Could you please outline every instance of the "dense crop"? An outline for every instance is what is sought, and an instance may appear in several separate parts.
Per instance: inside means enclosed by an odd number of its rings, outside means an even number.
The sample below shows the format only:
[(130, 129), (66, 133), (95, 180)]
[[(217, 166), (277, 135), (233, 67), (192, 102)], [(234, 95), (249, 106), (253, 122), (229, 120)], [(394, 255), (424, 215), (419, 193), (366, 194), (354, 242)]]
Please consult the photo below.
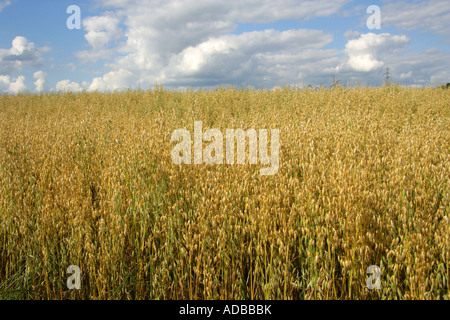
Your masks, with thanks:
[[(275, 91), (222, 89), (207, 91), (170, 92), (159, 87), (154, 90), (117, 93), (82, 93), (0, 96), (0, 299), (408, 299), (449, 299), (450, 213), (450, 92), (439, 88), (409, 89), (393, 85), (380, 88), (337, 88), (318, 91), (283, 88)], [(260, 165), (175, 165), (171, 159), (171, 134), (175, 129), (186, 128), (192, 133), (194, 121), (203, 121), (203, 129), (280, 129), (280, 169), (274, 176), (259, 175)], [(366, 287), (366, 268), (375, 264), (381, 268), (381, 290), (371, 290)], [(80, 290), (67, 290), (68, 265), (79, 265), (82, 274)]]

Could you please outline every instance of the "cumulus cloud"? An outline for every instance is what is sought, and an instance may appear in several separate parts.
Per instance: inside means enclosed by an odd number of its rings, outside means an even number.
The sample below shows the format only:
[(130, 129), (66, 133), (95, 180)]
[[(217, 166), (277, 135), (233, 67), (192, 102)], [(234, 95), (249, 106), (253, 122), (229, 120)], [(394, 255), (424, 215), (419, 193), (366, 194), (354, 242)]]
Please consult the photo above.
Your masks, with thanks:
[(385, 65), (381, 59), (384, 53), (390, 53), (404, 47), (409, 43), (410, 39), (404, 35), (402, 36), (392, 35), (388, 33), (378, 34), (369, 33), (365, 34), (361, 34), (359, 38), (350, 40), (346, 43), (345, 51), (348, 56), (348, 60), (344, 68), (347, 67), (354, 71), (361, 72), (370, 72), (381, 68)]
[(66, 80), (59, 81), (56, 85), (56, 89), (57, 91), (68, 92), (79, 92), (83, 90), (83, 89), (79, 84), (75, 82), (71, 82), (71, 81), (66, 79)]
[(0, 75), (0, 93), (9, 93), (16, 94), (27, 90), (25, 83), (26, 78), (22, 75), (17, 77), (18, 78), (11, 78), (10, 76), (6, 75)]
[[(269, 59), (281, 55), (289, 55), (290, 59), (303, 51), (315, 49), (310, 59), (315, 60), (314, 56), (321, 56), (322, 47), (331, 42), (333, 38), (330, 34), (316, 30), (290, 30), (284, 31), (266, 30), (233, 35), (238, 23), (265, 23), (286, 19), (305, 20), (337, 14), (349, 0), (331, 1), (284, 1), (282, 6), (277, 2), (265, 0), (235, 1), (208, 1), (204, 0), (190, 1), (148, 1), (118, 0), (116, 1), (99, 1), (107, 8), (113, 9), (106, 14), (92, 19), (85, 19), (83, 23), (87, 31), (86, 38), (92, 50), (77, 53), (78, 58), (85, 60), (109, 57), (109, 45), (124, 34), (124, 42), (116, 43), (115, 52), (120, 53), (104, 64), (109, 71), (101, 77), (96, 77), (89, 86), (89, 90), (112, 90), (136, 86), (151, 86), (156, 82), (175, 87), (194, 85), (216, 85), (220, 83), (239, 84), (243, 81), (249, 84), (250, 78), (257, 87), (262, 69), (276, 71)], [(266, 85), (271, 86), (276, 84), (274, 79), (279, 76), (273, 75), (266, 78)], [(290, 66), (297, 70), (295, 81), (298, 75), (306, 76), (300, 72), (301, 66), (294, 63)], [(100, 35), (95, 32), (100, 29), (105, 31)], [(267, 66), (259, 66), (263, 61)], [(119, 25), (123, 26), (123, 33), (120, 29)]]
[[(174, 88), (183, 88), (192, 86), (209, 88), (219, 85), (246, 85), (269, 88), (285, 83), (330, 84), (333, 75), (342, 82), (379, 83), (383, 80), (383, 68), (389, 66), (393, 73), (393, 78), (418, 83), (417, 76), (422, 73), (428, 80), (446, 77), (445, 71), (435, 69), (435, 62), (446, 68), (449, 54), (442, 52), (436, 53), (434, 60), (405, 51), (411, 40), (405, 35), (362, 33), (350, 30), (343, 35), (348, 39), (344, 49), (328, 49), (333, 40), (332, 34), (319, 30), (265, 30), (232, 34), (241, 23), (255, 25), (285, 20), (303, 21), (336, 15), (356, 15), (366, 11), (364, 6), (353, 6), (349, 12), (348, 0), (332, 1), (310, 1), (288, 0), (282, 2), (265, 0), (230, 1), (186, 0), (152, 1), (148, 0), (96, 0), (106, 11), (98, 16), (86, 18), (83, 22), (87, 44), (90, 49), (76, 53), (82, 62), (104, 59), (105, 74), (96, 77), (88, 84), (81, 85), (90, 91), (99, 91), (153, 86), (155, 82)], [(402, 6), (392, 6), (388, 3), (382, 7), (382, 26), (399, 23), (405, 29), (409, 28), (404, 18), (393, 21), (395, 12), (399, 12)], [(419, 9), (424, 1), (415, 1), (412, 7)], [(404, 11), (408, 11), (412, 8), (401, 0)], [(438, 8), (444, 1), (437, 0)]]
[(16, 94), (23, 91), (27, 90), (27, 88), (24, 82), (25, 82), (25, 76), (19, 76), (10, 83), (9, 86), (8, 91), (11, 93)]
[(42, 54), (47, 51), (48, 51), (48, 47), (37, 48), (34, 43), (21, 36), (16, 36), (12, 42), (12, 47), (9, 49), (0, 49), (0, 74), (9, 75), (15, 72), (20, 72), (23, 68), (27, 66), (31, 66), (38, 67), (42, 60)]
[(87, 61), (94, 61), (106, 58), (111, 55), (112, 51), (109, 47), (112, 41), (119, 39), (123, 33), (122, 29), (119, 26), (120, 18), (116, 16), (105, 14), (106, 15), (90, 17), (83, 20), (83, 28), (87, 31), (85, 38), (91, 48), (90, 50), (82, 51), (76, 53), (76, 56), (82, 60)]
[(123, 69), (118, 69), (120, 70), (110, 72), (101, 77), (94, 78), (87, 91), (112, 91), (127, 88), (130, 83), (130, 79), (132, 79), (132, 74), (130, 71)]
[(84, 36), (93, 49), (97, 49), (103, 47), (107, 44), (112, 40), (117, 39), (122, 34), (121, 30), (118, 26), (119, 20), (117, 17), (105, 16), (100, 16), (98, 17), (90, 17), (83, 20), (83, 25), (87, 32), (88, 33)]
[(44, 91), (44, 88), (46, 80), (47, 73), (46, 73), (42, 71), (38, 71), (33, 74), (33, 75), (36, 80), (34, 83), (36, 91), (41, 92), (39, 91)]
[(255, 60), (260, 60), (265, 56), (269, 56), (273, 58), (277, 55), (296, 52), (312, 48), (320, 48), (332, 41), (332, 36), (316, 30), (291, 30), (282, 32), (273, 30), (266, 30), (262, 31), (247, 32), (239, 35), (229, 35), (217, 38), (210, 39), (194, 47), (189, 47), (185, 49), (178, 55), (173, 57), (170, 67), (177, 72), (172, 76), (181, 75), (197, 75), (206, 77), (210, 76), (218, 78), (221, 74), (230, 77), (242, 78), (244, 72), (249, 71), (248, 68), (256, 68)]
[[(156, 81), (174, 87), (194, 85), (205, 86), (212, 86), (225, 83), (232, 84), (238, 84), (244, 79), (255, 83), (261, 80), (256, 79), (264, 72), (279, 73), (279, 77), (274, 75), (271, 79), (266, 79), (269, 86), (282, 77), (283, 67), (276, 70), (276, 66), (281, 56), (285, 56), (291, 63), (284, 68), (289, 68), (289, 73), (295, 73), (296, 69), (298, 74), (293, 74), (295, 80), (299, 80), (299, 71), (309, 62), (306, 60), (317, 61), (317, 57), (322, 56), (319, 49), (332, 41), (332, 36), (316, 30), (293, 30), (285, 31), (266, 30), (245, 33), (238, 35), (228, 35), (209, 39), (195, 46), (187, 47), (179, 53), (171, 55), (166, 64), (153, 64), (135, 55), (129, 55), (116, 60), (116, 64), (119, 68), (93, 80), (88, 90), (112, 90), (126, 88), (131, 84), (135, 86), (142, 84), (152, 84)], [(318, 73), (315, 69), (310, 71), (314, 73)]]
[[(189, 46), (195, 46), (211, 38), (226, 35), (235, 30), (238, 23), (266, 23), (286, 19), (303, 20), (335, 14), (349, 1), (344, 0), (334, 1), (284, 1), (282, 5), (278, 2), (269, 0), (233, 1), (210, 1), (202, 0), (188, 1), (184, 0), (172, 1), (145, 1), (118, 1), (114, 3), (122, 9), (117, 14), (121, 16), (127, 29), (126, 33), (127, 41), (123, 48), (123, 52), (137, 53), (136, 59), (143, 59), (139, 53), (144, 51), (157, 56), (164, 62), (168, 60), (172, 54), (177, 54)], [(103, 1), (104, 4), (111, 3), (108, 1)]]

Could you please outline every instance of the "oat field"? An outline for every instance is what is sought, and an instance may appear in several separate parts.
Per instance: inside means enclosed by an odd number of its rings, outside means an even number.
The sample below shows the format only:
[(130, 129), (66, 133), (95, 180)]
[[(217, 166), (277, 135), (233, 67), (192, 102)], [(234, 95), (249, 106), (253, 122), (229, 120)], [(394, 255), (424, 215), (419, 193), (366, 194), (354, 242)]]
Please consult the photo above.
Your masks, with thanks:
[[(69, 93), (0, 95), (0, 299), (450, 299), (449, 283), (450, 277), (450, 91), (439, 88), (413, 89), (394, 84), (377, 88), (364, 87), (324, 89), (317, 91), (286, 87), (272, 91), (228, 88), (175, 92), (157, 86), (149, 90), (108, 93)], [(171, 134), (175, 129), (185, 128), (193, 132), (194, 121), (203, 121), (203, 129), (280, 129), (280, 167), (277, 175), (259, 175), (261, 165), (197, 164), (173, 164)], [(69, 290), (66, 285), (69, 265), (79, 266), (81, 273), (81, 289)], [(366, 270), (372, 264), (380, 267), (380, 289), (368, 290)]]

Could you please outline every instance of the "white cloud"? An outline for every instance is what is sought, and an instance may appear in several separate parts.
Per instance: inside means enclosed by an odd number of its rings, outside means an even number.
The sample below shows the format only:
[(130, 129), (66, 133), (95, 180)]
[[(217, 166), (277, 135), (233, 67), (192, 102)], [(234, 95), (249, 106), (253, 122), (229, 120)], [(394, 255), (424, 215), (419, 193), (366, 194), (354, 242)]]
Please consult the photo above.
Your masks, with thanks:
[(0, 49), (0, 74), (4, 74), (9, 75), (15, 72), (20, 72), (24, 67), (29, 66), (39, 66), (42, 60), (42, 54), (50, 49), (47, 47), (37, 48), (34, 43), (21, 36), (16, 36), (12, 42), (12, 47), (9, 49)]
[(38, 71), (33, 74), (33, 75), (36, 80), (34, 83), (36, 90), (37, 91), (39, 92), (44, 91), (44, 88), (46, 80), (47, 73), (46, 73), (42, 71)]
[(320, 48), (332, 41), (332, 37), (320, 31), (312, 30), (291, 30), (282, 32), (273, 30), (266, 30), (262, 31), (249, 32), (238, 35), (229, 35), (218, 38), (212, 38), (194, 47), (188, 47), (172, 60), (178, 62), (176, 67), (181, 74), (210, 73), (231, 73), (251, 62), (251, 60), (265, 55), (279, 54), (297, 52), (310, 48)]
[(409, 38), (405, 36), (397, 36), (386, 33), (380, 34), (369, 33), (360, 35), (360, 38), (349, 40), (346, 45), (345, 51), (348, 56), (348, 60), (345, 67), (347, 67), (356, 72), (369, 72), (374, 71), (383, 67), (384, 63), (381, 59), (384, 53), (387, 52), (392, 53), (400, 48), (404, 48), (409, 42)]
[[(254, 85), (258, 86), (258, 78), (265, 66), (259, 66), (263, 61), (270, 66), (270, 59), (264, 58), (275, 55), (297, 54), (314, 48), (317, 52), (311, 56), (320, 56), (321, 48), (332, 41), (332, 36), (317, 30), (291, 30), (283, 31), (267, 30), (236, 35), (231, 34), (240, 22), (249, 23), (271, 22), (286, 19), (305, 20), (337, 14), (348, 1), (344, 0), (334, 1), (284, 1), (281, 6), (279, 2), (266, 0), (234, 1), (208, 1), (204, 0), (190, 1), (144, 1), (125, 0), (121, 1), (100, 1), (104, 6), (114, 9), (98, 17), (85, 19), (83, 23), (87, 29), (86, 39), (93, 50), (76, 53), (78, 57), (84, 61), (110, 57), (114, 49), (117, 54), (104, 65), (110, 70), (101, 77), (94, 78), (88, 90), (113, 90), (124, 87), (151, 86), (156, 82), (175, 87), (195, 85), (206, 86), (221, 83), (240, 84), (248, 79), (255, 81)], [(124, 29), (123, 34), (126, 38), (113, 49), (109, 47), (122, 33), (118, 26), (121, 22)], [(296, 70), (302, 67), (293, 63), (291, 67)], [(275, 67), (266, 68), (277, 72)], [(98, 34), (99, 29), (108, 30)], [(269, 79), (266, 84), (271, 87)]]
[(123, 69), (118, 69), (120, 70), (110, 72), (101, 77), (94, 78), (87, 91), (93, 91), (97, 90), (102, 91), (111, 91), (128, 88), (130, 83), (130, 79), (132, 78), (132, 74), (130, 71)]
[(369, 72), (380, 68), (385, 64), (381, 61), (376, 60), (372, 54), (368, 53), (366, 54), (362, 54), (350, 55), (348, 63), (351, 68), (355, 71)]
[(79, 92), (83, 90), (83, 89), (79, 84), (75, 82), (71, 82), (70, 80), (61, 80), (63, 81), (59, 81), (56, 85), (56, 89), (57, 91), (68, 92)]
[[(155, 82), (172, 88), (201, 87), (213, 87), (219, 84), (246, 85), (269, 88), (286, 83), (331, 84), (332, 74), (343, 83), (381, 83), (385, 66), (390, 66), (394, 79), (418, 83), (417, 76), (423, 74), (426, 79), (444, 78), (445, 72), (434, 67), (440, 64), (446, 69), (449, 53), (437, 52), (433, 61), (422, 55), (423, 63), (417, 60), (419, 56), (405, 50), (411, 40), (405, 35), (362, 33), (350, 30), (344, 34), (348, 42), (344, 50), (326, 48), (334, 40), (332, 35), (320, 30), (289, 30), (285, 31), (267, 30), (232, 34), (240, 23), (247, 23), (251, 25), (286, 20), (304, 21), (322, 17), (365, 14), (365, 6), (344, 7), (349, 1), (310, 1), (288, 0), (281, 2), (270, 0), (229, 1), (187, 0), (151, 1), (125, 0), (96, 0), (104, 9), (109, 11), (82, 21), (86, 31), (85, 37), (90, 49), (76, 54), (82, 61), (105, 60), (105, 73), (82, 86), (90, 91), (97, 90), (110, 90), (140, 87), (152, 87)], [(386, 11), (399, 11), (388, 3), (382, 7), (382, 26), (388, 25), (392, 15)], [(407, 12), (410, 8), (402, 2)], [(440, 7), (444, 2), (437, 0)]]
[[(177, 54), (173, 54), (165, 65), (154, 64), (137, 54), (129, 55), (118, 59), (115, 63), (118, 69), (110, 72), (101, 77), (95, 78), (90, 85), (89, 90), (115, 90), (140, 85), (152, 85), (156, 82), (175, 87), (194, 85), (207, 86), (212, 86), (223, 83), (238, 84), (244, 79), (257, 83), (265, 64), (265, 70), (272, 73), (283, 73), (283, 69), (272, 65), (282, 56), (290, 57), (289, 73), (297, 80), (299, 71), (307, 64), (308, 59), (316, 61), (317, 57), (322, 56), (320, 48), (332, 41), (332, 36), (316, 30), (291, 30), (282, 32), (273, 30), (260, 31), (244, 33), (239, 35), (227, 35), (210, 39), (195, 46), (189, 46)], [(265, 84), (269, 86), (280, 78), (274, 74), (271, 80)], [(319, 74), (316, 70), (311, 70), (311, 73)]]
[(88, 33), (84, 36), (92, 48), (97, 49), (105, 46), (112, 40), (119, 38), (121, 36), (122, 32), (118, 25), (120, 20), (116, 17), (108, 16), (93, 16), (95, 17), (90, 17), (83, 20), (83, 25), (87, 32)]
[(91, 48), (90, 50), (81, 51), (76, 53), (76, 56), (83, 61), (96, 61), (96, 60), (108, 58), (113, 52), (109, 47), (113, 41), (118, 39), (123, 35), (123, 31), (119, 26), (120, 18), (110, 13), (104, 14), (106, 15), (89, 17), (83, 20), (83, 28), (87, 31), (85, 38)]
[(24, 83), (26, 78), (24, 77), (26, 76), (19, 76), (13, 81), (9, 84), (9, 86), (8, 91), (12, 93), (16, 94), (23, 91), (27, 90), (27, 88), (25, 84)]
[(25, 83), (26, 78), (22, 75), (12, 79), (7, 75), (0, 75), (0, 93), (9, 93), (16, 94), (27, 90)]

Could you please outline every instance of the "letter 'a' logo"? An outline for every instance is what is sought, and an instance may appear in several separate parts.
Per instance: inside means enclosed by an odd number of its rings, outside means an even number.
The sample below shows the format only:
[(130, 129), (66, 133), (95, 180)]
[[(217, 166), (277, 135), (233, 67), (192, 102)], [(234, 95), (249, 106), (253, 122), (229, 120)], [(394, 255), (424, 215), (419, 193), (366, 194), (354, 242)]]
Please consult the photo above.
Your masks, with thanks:
[(367, 20), (366, 24), (368, 29), (372, 30), (375, 29), (381, 29), (381, 10), (379, 6), (375, 5), (372, 5), (367, 8), (367, 13), (372, 15), (367, 19)]
[(72, 275), (67, 279), (67, 285), (68, 289), (72, 290), (75, 289), (80, 290), (81, 288), (81, 272), (79, 267), (74, 265), (72, 265), (67, 268), (67, 273)]
[(379, 290), (381, 286), (381, 271), (379, 267), (375, 265), (372, 265), (367, 268), (366, 273), (369, 274), (373, 274), (367, 279), (366, 284), (368, 289), (371, 290), (375, 289)]
[(75, 5), (70, 5), (67, 9), (66, 13), (71, 15), (67, 20), (66, 24), (68, 29), (70, 30), (77, 29), (81, 29), (81, 11), (79, 6)]

